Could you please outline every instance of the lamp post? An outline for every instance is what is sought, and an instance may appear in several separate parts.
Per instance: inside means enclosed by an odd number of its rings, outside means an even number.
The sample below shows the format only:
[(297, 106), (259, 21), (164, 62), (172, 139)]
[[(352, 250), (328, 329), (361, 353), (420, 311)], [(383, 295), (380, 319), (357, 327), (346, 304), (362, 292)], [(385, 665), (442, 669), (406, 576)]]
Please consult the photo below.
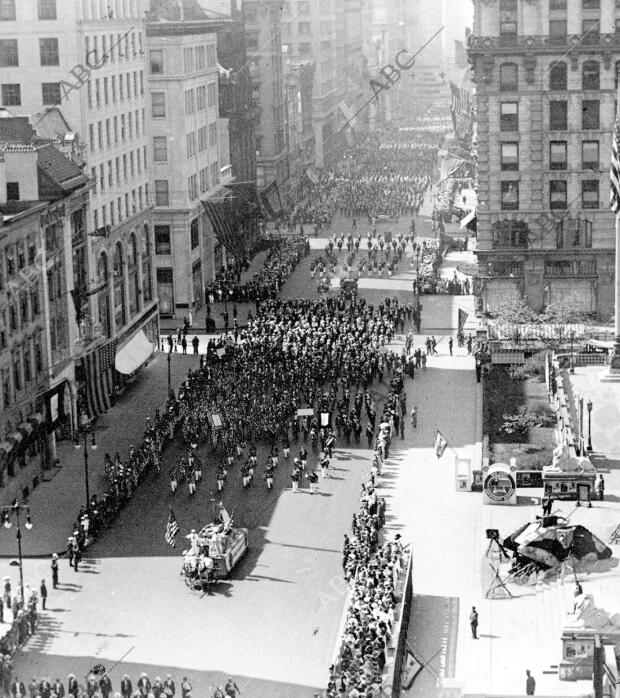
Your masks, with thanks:
[(583, 426), (584, 408), (584, 399), (581, 395), (578, 397), (579, 419), (579, 444), (578, 442), (579, 449), (579, 453), (578, 455), (582, 456), (584, 452), (584, 441), (585, 443)]
[(419, 310), (420, 303), (419, 298), (420, 293), (419, 270), (419, 265), (421, 250), (418, 244), (416, 251), (416, 287), (417, 291), (416, 296), (416, 309)]
[(22, 537), (20, 513), (25, 510), (26, 512), (26, 521), (25, 526), (27, 530), (32, 529), (33, 525), (31, 521), (30, 509), (27, 505), (16, 503), (14, 505), (2, 507), (2, 516), (3, 524), (6, 529), (10, 529), (12, 526), (11, 516), (15, 517), (17, 524), (17, 530), (16, 535), (18, 543), (18, 561), (20, 580), (20, 592), (22, 607), (24, 606), (23, 562), (21, 541)]
[(575, 332), (574, 330), (571, 330), (570, 335), (571, 344), (570, 365), (570, 373), (573, 374), (575, 373), (574, 366), (573, 346), (574, 342)]
[(591, 432), (591, 416), (592, 412), (593, 404), (590, 398), (587, 403), (588, 417), (588, 436), (587, 451), (591, 453), (593, 449), (592, 445)]
[(90, 519), (90, 503), (89, 480), (88, 457), (88, 436), (91, 435), (91, 442), (90, 447), (94, 452), (97, 447), (94, 430), (91, 422), (85, 414), (80, 415), (80, 424), (74, 438), (74, 446), (77, 451), (81, 448), (80, 437), (83, 437), (84, 447), (84, 459), (85, 481), (86, 505), (86, 511)]

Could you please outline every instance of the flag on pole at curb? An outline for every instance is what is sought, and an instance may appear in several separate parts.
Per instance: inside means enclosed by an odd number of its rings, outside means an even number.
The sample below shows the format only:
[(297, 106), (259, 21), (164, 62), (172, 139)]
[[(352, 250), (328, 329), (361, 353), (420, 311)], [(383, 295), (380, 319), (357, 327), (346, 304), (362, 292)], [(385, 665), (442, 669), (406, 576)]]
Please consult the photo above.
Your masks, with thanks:
[(435, 442), (435, 451), (437, 458), (441, 458), (448, 444), (446, 440), (439, 430), (437, 431)]
[(459, 308), (458, 311), (458, 330), (459, 332), (463, 332), (468, 316), (468, 313), (461, 308)]
[(171, 507), (170, 511), (167, 525), (165, 535), (165, 540), (171, 547), (175, 547), (175, 538), (179, 531), (179, 527)]

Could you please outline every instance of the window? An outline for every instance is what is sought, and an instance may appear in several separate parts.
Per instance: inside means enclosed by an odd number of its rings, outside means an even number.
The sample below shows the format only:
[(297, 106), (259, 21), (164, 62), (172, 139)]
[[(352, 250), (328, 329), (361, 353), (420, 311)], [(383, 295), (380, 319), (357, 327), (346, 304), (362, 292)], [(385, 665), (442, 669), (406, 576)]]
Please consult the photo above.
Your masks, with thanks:
[(552, 11), (566, 11), (567, 7), (567, 0), (549, 0), (549, 9)]
[(516, 91), (518, 88), (518, 66), (514, 63), (505, 63), (500, 66), (500, 91)]
[(163, 50), (150, 50), (150, 70), (151, 74), (164, 74)]
[(185, 90), (185, 111), (186, 115), (192, 115), (195, 111), (195, 94), (193, 89)]
[(519, 206), (519, 181), (501, 181), (501, 210), (518, 210)]
[(594, 209), (599, 208), (599, 180), (584, 180), (582, 183), (582, 208), (587, 209)]
[(600, 165), (599, 152), (599, 141), (582, 141), (582, 169), (586, 169), (598, 170)]
[(190, 200), (194, 200), (194, 199), (198, 198), (198, 186), (197, 177), (195, 174), (188, 177), (188, 195)]
[(1, 88), (2, 96), (2, 106), (21, 106), (21, 88), (20, 84), (2, 84)]
[(504, 47), (511, 46), (516, 46), (517, 40), (517, 28), (516, 13), (511, 12), (507, 13), (500, 12), (499, 37), (500, 35), (500, 46)]
[(298, 0), (297, 4), (297, 8), (298, 14), (310, 14), (310, 7), (309, 0)]
[(16, 19), (15, 0), (0, 0), (0, 21), (15, 21)]
[(214, 122), (209, 125), (209, 147), (215, 147), (217, 144), (217, 124), (218, 123)]
[(41, 66), (59, 66), (59, 58), (58, 39), (54, 38), (44, 38), (39, 39), (40, 55), (40, 62)]
[(217, 62), (216, 53), (216, 44), (207, 44), (207, 68), (214, 68)]
[(0, 39), (0, 67), (15, 67), (19, 65), (18, 56), (18, 44), (16, 39)]
[(56, 20), (57, 18), (56, 0), (38, 0), (38, 20)]
[(584, 61), (582, 68), (582, 90), (600, 90), (600, 64), (596, 61)]
[(20, 191), (19, 182), (6, 182), (6, 190), (7, 200), (13, 200), (18, 201), (20, 198)]
[(155, 180), (155, 205), (160, 206), (169, 206), (169, 191), (168, 180)]
[(582, 100), (582, 129), (587, 130), (595, 130), (600, 128), (600, 104), (599, 100)]
[(216, 104), (216, 83), (209, 83), (207, 86), (207, 103), (208, 107), (214, 107)]
[(200, 71), (204, 71), (206, 64), (206, 46), (197, 46), (195, 51), (196, 65), (196, 69)]
[(153, 162), (167, 162), (167, 137), (153, 137)]
[(208, 191), (209, 187), (209, 171), (207, 167), (201, 169), (199, 174), (200, 182), (200, 189), (201, 193)]
[(156, 255), (171, 255), (171, 247), (170, 226), (166, 225), (154, 225), (155, 235), (155, 241)]
[(206, 108), (206, 85), (201, 85), (196, 88), (196, 103), (198, 112)]
[(186, 134), (186, 155), (188, 159), (194, 157), (196, 154), (196, 142), (195, 131), (190, 133)]
[(42, 83), (42, 99), (44, 105), (55, 105), (60, 104), (62, 98), (61, 95), (60, 83)]
[(567, 141), (550, 141), (550, 170), (567, 170)]
[(567, 21), (564, 19), (560, 20), (554, 19), (549, 21), (549, 39), (551, 44), (562, 45), (566, 43), (567, 35)]
[(549, 122), (549, 128), (552, 130), (567, 130), (567, 100), (552, 100), (549, 104), (550, 109)]
[(595, 10), (600, 9), (600, 0), (582, 0), (582, 9), (587, 10)]
[(587, 45), (593, 45), (598, 44), (599, 40), (600, 23), (598, 19), (586, 19), (582, 21), (582, 44)]
[(500, 127), (501, 131), (518, 131), (518, 102), (502, 102), (500, 106)]
[(550, 209), (567, 209), (567, 182), (564, 180), (550, 180)]
[(299, 22), (298, 25), (298, 33), (301, 35), (307, 35), (311, 34), (311, 23), (309, 22)]
[(208, 145), (207, 128), (206, 126), (201, 126), (198, 131), (198, 147), (200, 153), (207, 149)]
[(191, 220), (190, 229), (190, 236), (191, 250), (196, 249), (199, 245), (199, 234), (198, 219)]
[(501, 145), (501, 170), (519, 170), (518, 153), (518, 143), (514, 142), (503, 142)]
[(560, 63), (554, 63), (551, 67), (549, 84), (550, 90), (567, 90), (567, 64), (562, 62)]
[(193, 47), (187, 47), (183, 49), (184, 63), (184, 73), (186, 74), (190, 73), (194, 71), (194, 51)]
[(298, 51), (300, 56), (308, 56), (312, 55), (312, 47), (311, 43), (307, 42), (300, 42), (298, 45)]

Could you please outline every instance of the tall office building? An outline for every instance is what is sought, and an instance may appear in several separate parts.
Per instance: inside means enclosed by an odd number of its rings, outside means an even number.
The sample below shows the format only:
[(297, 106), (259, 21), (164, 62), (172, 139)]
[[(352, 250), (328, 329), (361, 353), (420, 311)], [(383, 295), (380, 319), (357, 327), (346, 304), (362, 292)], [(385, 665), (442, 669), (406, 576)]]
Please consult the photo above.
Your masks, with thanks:
[(152, 0), (147, 26), (148, 78), (150, 131), (152, 154), (151, 174), (155, 200), (154, 218), (157, 289), (160, 313), (168, 316), (185, 315), (203, 305), (205, 284), (212, 281), (225, 260), (225, 251), (216, 238), (201, 201), (218, 195), (222, 185), (231, 179), (227, 138), (221, 138), (228, 128), (220, 129), (218, 87), (217, 33), (229, 20), (212, 18), (193, 0), (185, 0), (173, 5), (164, 1)]
[(483, 311), (493, 311), (500, 303), (520, 293), (536, 311), (560, 299), (570, 298), (576, 309), (608, 320), (614, 307), (614, 217), (609, 208), (609, 167), (620, 61), (620, 43), (613, 27), (620, 28), (620, 8), (614, 0), (502, 0), (492, 3), (476, 0), (474, 30), (469, 42), (469, 59), (474, 69), (478, 126), (478, 254), (480, 273), (477, 290)]
[[(75, 159), (90, 177), (91, 204), (82, 225), (77, 226), (72, 237), (73, 275), (66, 290), (73, 293), (79, 325), (76, 374), (78, 392), (85, 397), (80, 407), (92, 417), (110, 404), (110, 384), (97, 384), (103, 371), (94, 375), (84, 371), (90, 355), (109, 339), (113, 341), (120, 374), (129, 374), (139, 366), (158, 335), (157, 301), (153, 292), (151, 204), (146, 111), (146, 96), (144, 14), (146, 7), (143, 0), (110, 0), (104, 3), (93, 0), (4, 0), (0, 5), (0, 85), (2, 105), (13, 115), (28, 115), (37, 133), (65, 144), (74, 142)], [(96, 404), (85, 396), (97, 392), (101, 398)]]

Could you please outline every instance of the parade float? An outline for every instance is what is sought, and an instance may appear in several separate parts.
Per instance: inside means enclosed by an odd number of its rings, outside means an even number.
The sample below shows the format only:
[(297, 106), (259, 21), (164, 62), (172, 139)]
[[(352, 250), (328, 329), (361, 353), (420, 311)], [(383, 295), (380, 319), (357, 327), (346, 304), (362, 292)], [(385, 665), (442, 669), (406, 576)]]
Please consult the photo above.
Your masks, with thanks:
[(233, 516), (229, 516), (225, 508), (221, 506), (220, 513), (215, 522), (207, 524), (198, 532), (192, 530), (186, 537), (189, 541), (190, 547), (182, 552), (183, 560), (181, 574), (189, 588), (202, 590), (205, 586), (229, 577), (234, 568), (248, 550), (248, 530), (244, 528), (234, 527)]

